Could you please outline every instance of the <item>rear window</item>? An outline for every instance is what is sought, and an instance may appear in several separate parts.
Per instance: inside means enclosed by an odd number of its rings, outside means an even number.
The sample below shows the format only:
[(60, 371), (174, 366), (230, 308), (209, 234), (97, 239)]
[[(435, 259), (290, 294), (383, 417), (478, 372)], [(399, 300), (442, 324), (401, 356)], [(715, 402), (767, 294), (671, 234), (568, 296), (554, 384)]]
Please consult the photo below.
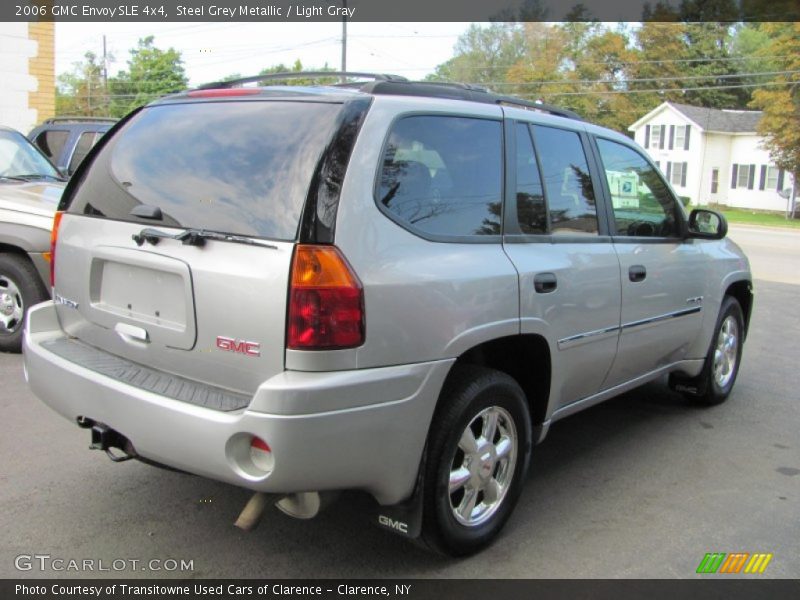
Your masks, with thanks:
[(50, 159), (56, 164), (70, 135), (69, 131), (59, 130), (45, 130), (36, 137), (35, 143), (45, 154)]
[[(234, 234), (289, 240), (295, 238), (302, 209), (317, 163), (336, 126), (341, 104), (301, 102), (248, 101), (161, 105), (146, 108), (120, 131), (94, 161), (75, 193), (69, 212), (154, 225), (188, 228), (200, 228)], [(129, 213), (139, 204), (159, 207), (164, 215), (162, 220), (139, 219)]]

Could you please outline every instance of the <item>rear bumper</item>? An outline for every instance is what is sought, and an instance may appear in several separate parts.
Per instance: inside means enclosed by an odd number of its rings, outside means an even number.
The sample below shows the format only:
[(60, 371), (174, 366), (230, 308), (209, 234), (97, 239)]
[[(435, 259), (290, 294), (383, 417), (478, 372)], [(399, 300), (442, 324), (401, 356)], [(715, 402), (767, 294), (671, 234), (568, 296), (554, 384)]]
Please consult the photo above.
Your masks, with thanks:
[[(412, 492), (436, 400), (452, 361), (448, 360), (373, 369), (319, 373), (284, 372), (262, 383), (246, 409), (226, 413), (178, 401), (129, 385), (76, 364), (48, 351), (43, 342), (63, 337), (52, 301), (35, 306), (29, 313), (24, 342), (25, 373), (33, 393), (60, 414), (73, 422), (79, 415), (105, 424), (127, 437), (142, 457), (199, 475), (260, 491), (274, 493), (351, 489), (361, 489), (373, 494), (382, 505), (400, 502)], [(252, 434), (264, 439), (272, 450), (274, 465), (269, 474), (248, 469), (249, 441)]]

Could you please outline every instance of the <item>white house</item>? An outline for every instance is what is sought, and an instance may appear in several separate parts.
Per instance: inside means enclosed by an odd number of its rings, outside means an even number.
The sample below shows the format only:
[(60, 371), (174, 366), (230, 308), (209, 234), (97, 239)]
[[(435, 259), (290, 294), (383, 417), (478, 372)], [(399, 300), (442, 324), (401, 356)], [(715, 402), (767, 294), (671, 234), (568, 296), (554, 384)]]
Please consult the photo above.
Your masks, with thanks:
[(694, 204), (717, 204), (743, 208), (779, 211), (787, 210), (787, 199), (779, 195), (779, 191), (792, 189), (792, 176), (772, 164), (769, 154), (762, 146), (763, 139), (755, 130), (761, 115), (761, 111), (720, 110), (665, 102), (628, 127), (636, 141), (644, 147), (665, 175), (679, 195), (690, 197)]

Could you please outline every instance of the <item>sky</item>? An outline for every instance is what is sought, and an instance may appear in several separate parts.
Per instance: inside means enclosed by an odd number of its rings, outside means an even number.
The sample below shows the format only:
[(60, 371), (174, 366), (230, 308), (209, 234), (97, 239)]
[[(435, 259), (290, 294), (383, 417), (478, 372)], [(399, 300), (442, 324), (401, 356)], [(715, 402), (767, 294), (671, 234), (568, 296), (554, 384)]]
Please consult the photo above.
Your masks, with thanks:
[[(342, 23), (174, 23), (72, 23), (56, 22), (56, 74), (66, 73), (89, 50), (102, 57), (104, 34), (106, 38), (107, 51), (115, 60), (109, 64), (109, 76), (125, 68), (129, 50), (135, 47), (139, 38), (154, 34), (156, 47), (163, 49), (172, 47), (181, 52), (186, 72), (192, 86), (220, 79), (235, 72), (243, 76), (255, 75), (262, 69), (280, 63), (290, 66), (299, 58), (306, 70), (326, 65), (340, 69)], [(451, 58), (458, 36), (468, 28), (469, 23), (382, 23), (352, 22), (347, 25), (347, 70), (397, 74), (413, 79), (421, 79), (441, 63)]]

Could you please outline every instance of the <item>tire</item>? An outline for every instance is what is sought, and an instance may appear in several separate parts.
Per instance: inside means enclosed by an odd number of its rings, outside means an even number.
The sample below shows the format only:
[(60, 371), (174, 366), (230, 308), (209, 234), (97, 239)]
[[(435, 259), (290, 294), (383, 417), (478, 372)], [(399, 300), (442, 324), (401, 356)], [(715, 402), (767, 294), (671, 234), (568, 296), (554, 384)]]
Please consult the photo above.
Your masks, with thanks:
[(34, 305), (47, 299), (48, 294), (38, 273), (31, 262), (25, 256), (14, 254), (0, 254), (0, 351), (9, 352), (21, 352), (22, 337), (27, 309)]
[(741, 361), (744, 330), (743, 310), (737, 300), (730, 296), (726, 296), (722, 303), (712, 339), (702, 372), (696, 379), (696, 392), (683, 394), (695, 402), (705, 405), (719, 405), (729, 397), (735, 383)]
[[(431, 548), (448, 555), (457, 556), (472, 554), (489, 544), (498, 534), (510, 516), (523, 488), (530, 460), (532, 440), (531, 421), (525, 394), (515, 380), (504, 373), (482, 367), (456, 365), (446, 384), (430, 431), (425, 465), (424, 502), (422, 537)], [(487, 424), (495, 422), (494, 433), (488, 435)], [(454, 483), (451, 493), (451, 477)]]

